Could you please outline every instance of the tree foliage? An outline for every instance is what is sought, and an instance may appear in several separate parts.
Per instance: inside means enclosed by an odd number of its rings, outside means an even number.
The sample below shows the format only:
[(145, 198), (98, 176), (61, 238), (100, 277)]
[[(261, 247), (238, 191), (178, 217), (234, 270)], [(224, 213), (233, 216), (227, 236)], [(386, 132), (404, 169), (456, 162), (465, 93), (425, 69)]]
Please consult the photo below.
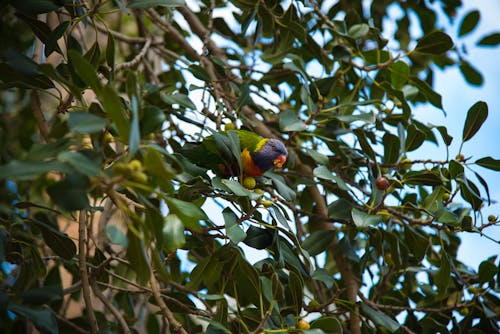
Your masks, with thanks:
[[(461, 138), (452, 138), (444, 125), (429, 124), (414, 117), (413, 110), (423, 105), (434, 113), (444, 112), (440, 94), (433, 89), (434, 72), (456, 66), (470, 85), (482, 85), (483, 77), (467, 59), (467, 45), (461, 40), (481, 22), (479, 10), (456, 16), (461, 1), (371, 1), (292, 1), (206, 0), (195, 2), (157, 0), (103, 1), (63, 0), (3, 1), (0, 74), (1, 224), (0, 231), (0, 331), (15, 333), (35, 327), (42, 333), (91, 332), (206, 333), (355, 333), (498, 332), (500, 302), (496, 293), (500, 279), (496, 257), (486, 259), (475, 269), (456, 259), (461, 234), (486, 232), (498, 224), (496, 216), (484, 217), (480, 210), (491, 202), (487, 181), (480, 174), (483, 168), (500, 171), (500, 160), (491, 157), (469, 158), (467, 152), (449, 150), (451, 142), (467, 142), (478, 132), (488, 116), (488, 104), (480, 100), (468, 109)], [(180, 153), (183, 145), (231, 127), (251, 130), (263, 136), (281, 138), (290, 152), (286, 166), (257, 178), (257, 189), (246, 189), (241, 179), (215, 177), (213, 173), (192, 163)], [(238, 148), (230, 135), (218, 145), (219, 155), (238, 159)], [(422, 145), (428, 141), (444, 148), (442, 157), (422, 156)], [(500, 41), (498, 31), (479, 39), (477, 46), (496, 46)], [(440, 23), (444, 19), (459, 23), (456, 34), (443, 31)]]

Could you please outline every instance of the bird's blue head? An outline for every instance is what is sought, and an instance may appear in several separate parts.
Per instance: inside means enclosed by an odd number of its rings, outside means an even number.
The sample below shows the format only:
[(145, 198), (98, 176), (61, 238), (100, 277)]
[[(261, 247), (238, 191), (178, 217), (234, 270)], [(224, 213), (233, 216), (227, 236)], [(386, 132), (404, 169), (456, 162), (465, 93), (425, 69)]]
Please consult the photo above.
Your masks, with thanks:
[(257, 146), (256, 150), (251, 153), (252, 159), (257, 166), (264, 172), (272, 168), (273, 167), (277, 167), (281, 168), (287, 160), (288, 153), (284, 144), (280, 140), (272, 138), (273, 139), (263, 139)]

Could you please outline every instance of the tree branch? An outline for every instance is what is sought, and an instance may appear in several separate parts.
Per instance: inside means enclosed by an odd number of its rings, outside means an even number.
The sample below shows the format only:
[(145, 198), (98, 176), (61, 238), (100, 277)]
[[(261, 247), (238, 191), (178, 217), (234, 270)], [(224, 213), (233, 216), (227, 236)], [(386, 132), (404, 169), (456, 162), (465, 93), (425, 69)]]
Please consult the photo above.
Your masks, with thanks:
[(82, 287), (82, 291), (86, 308), (88, 320), (91, 328), (91, 333), (96, 334), (99, 332), (97, 321), (93, 310), (93, 306), (91, 298), (91, 291), (90, 287), (88, 274), (87, 270), (86, 253), (86, 234), (87, 214), (86, 210), (81, 210), (79, 218), (78, 240), (79, 258), (79, 269), (81, 277)]

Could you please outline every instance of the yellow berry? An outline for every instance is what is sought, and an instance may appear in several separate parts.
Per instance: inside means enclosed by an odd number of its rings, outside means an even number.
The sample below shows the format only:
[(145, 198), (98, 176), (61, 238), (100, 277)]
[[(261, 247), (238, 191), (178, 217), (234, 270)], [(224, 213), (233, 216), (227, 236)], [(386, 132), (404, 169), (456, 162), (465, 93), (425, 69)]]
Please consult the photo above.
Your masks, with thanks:
[(264, 200), (260, 202), (262, 203), (261, 204), (266, 208), (268, 208), (272, 206), (273, 204), (273, 202), (269, 200)]
[(403, 158), (400, 162), (400, 169), (404, 171), (405, 171), (411, 168), (412, 167), (412, 163), (410, 159), (406, 158)]
[(147, 181), (147, 176), (144, 172), (140, 171), (137, 171), (132, 173), (131, 178), (135, 181), (139, 183), (146, 183)]
[(264, 194), (264, 191), (263, 190), (259, 188), (255, 188), (254, 191), (255, 193), (260, 195)]
[(497, 219), (495, 215), (489, 215), (488, 217), (488, 221), (493, 222), (497, 220), (495, 219)]
[(131, 171), (131, 169), (129, 165), (121, 162), (117, 162), (119, 163), (115, 163), (112, 168), (113, 173), (117, 175), (129, 175)]
[(310, 325), (306, 320), (302, 319), (300, 319), (297, 324), (297, 328), (300, 329), (301, 329), (305, 330), (310, 329), (311, 326)]
[(134, 159), (129, 162), (129, 165), (132, 171), (142, 171), (142, 165), (141, 161)]
[(254, 177), (248, 176), (243, 179), (243, 186), (248, 189), (254, 189), (256, 185), (256, 181)]
[(224, 128), (226, 131), (231, 130), (235, 130), (236, 128), (235, 124), (231, 122), (232, 123), (228, 123), (224, 125)]

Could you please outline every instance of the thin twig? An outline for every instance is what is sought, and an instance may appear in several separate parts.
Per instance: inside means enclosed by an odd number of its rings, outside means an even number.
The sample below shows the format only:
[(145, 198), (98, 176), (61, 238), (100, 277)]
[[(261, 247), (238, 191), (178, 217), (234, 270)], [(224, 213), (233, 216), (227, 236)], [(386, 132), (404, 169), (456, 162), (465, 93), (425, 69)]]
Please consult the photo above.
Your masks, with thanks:
[(129, 68), (133, 67), (139, 63), (145, 56), (151, 45), (152, 41), (150, 38), (148, 38), (140, 52), (130, 61), (116, 65), (116, 70), (128, 69)]
[(93, 310), (93, 306), (91, 298), (91, 292), (88, 274), (87, 270), (86, 253), (86, 231), (87, 215), (86, 210), (81, 210), (79, 218), (79, 233), (78, 237), (79, 259), (79, 268), (81, 277), (82, 287), (82, 291), (86, 308), (88, 320), (93, 334), (97, 334), (99, 330), (96, 317)]
[(160, 309), (160, 310), (163, 315), (168, 321), (174, 332), (182, 334), (189, 334), (184, 328), (180, 322), (178, 322), (171, 310), (168, 307), (164, 301), (160, 292), (159, 284), (155, 276), (153, 271), (151, 269), (151, 276), (150, 281), (151, 285), (151, 289)]
[(122, 329), (123, 333), (127, 334), (131, 332), (127, 323), (122, 315), (118, 309), (108, 300), (97, 286), (96, 282), (94, 281), (92, 285), (93, 292), (104, 305), (113, 315), (120, 325)]

